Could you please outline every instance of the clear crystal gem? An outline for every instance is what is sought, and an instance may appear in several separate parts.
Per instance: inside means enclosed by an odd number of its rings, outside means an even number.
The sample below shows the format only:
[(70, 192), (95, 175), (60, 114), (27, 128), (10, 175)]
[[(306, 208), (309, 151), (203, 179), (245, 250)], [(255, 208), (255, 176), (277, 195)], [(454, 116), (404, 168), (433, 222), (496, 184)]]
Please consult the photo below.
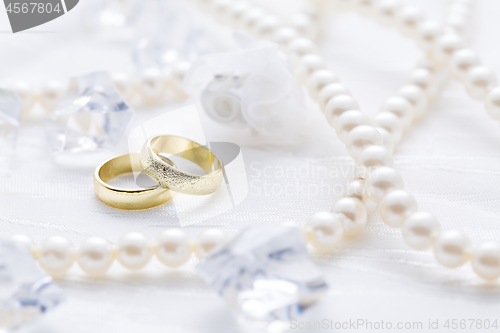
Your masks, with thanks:
[(0, 241), (0, 328), (14, 328), (31, 321), (35, 319), (56, 306), (64, 300), (62, 290), (54, 283), (52, 278), (41, 271), (30, 253), (25, 249), (13, 243), (5, 241)]
[(112, 148), (120, 140), (134, 113), (133, 109), (127, 104), (116, 88), (109, 75), (105, 72), (97, 72), (71, 79), (70, 88), (61, 106), (50, 115), (45, 125), (46, 135), (51, 151), (55, 153), (66, 152), (92, 151), (101, 148)]
[(197, 267), (198, 271), (208, 283), (213, 288), (224, 298), (231, 308), (247, 320), (270, 324), (289, 321), (295, 318), (322, 296), (326, 291), (328, 287), (321, 273), (311, 260), (306, 250), (304, 238), (297, 228), (282, 226), (259, 226), (249, 228), (243, 231), (235, 238), (201, 262)]
[(0, 88), (0, 151), (12, 150), (14, 146), (21, 117), (22, 111), (22, 101), (16, 93), (6, 90)]

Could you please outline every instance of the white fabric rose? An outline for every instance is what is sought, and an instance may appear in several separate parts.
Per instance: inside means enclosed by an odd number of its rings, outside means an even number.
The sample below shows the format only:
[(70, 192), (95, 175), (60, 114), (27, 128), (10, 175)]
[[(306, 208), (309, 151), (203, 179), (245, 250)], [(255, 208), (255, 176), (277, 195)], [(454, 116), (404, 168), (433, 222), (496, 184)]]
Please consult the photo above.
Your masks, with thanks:
[(200, 97), (207, 113), (215, 120), (234, 126), (244, 124), (253, 128), (260, 133), (274, 137), (285, 139), (295, 136), (306, 117), (302, 90), (292, 71), (290, 63), (277, 44), (261, 40), (256, 40), (241, 32), (237, 32), (234, 37), (240, 49), (233, 52), (213, 54), (202, 57), (193, 65), (184, 82), (184, 88), (186, 92)]

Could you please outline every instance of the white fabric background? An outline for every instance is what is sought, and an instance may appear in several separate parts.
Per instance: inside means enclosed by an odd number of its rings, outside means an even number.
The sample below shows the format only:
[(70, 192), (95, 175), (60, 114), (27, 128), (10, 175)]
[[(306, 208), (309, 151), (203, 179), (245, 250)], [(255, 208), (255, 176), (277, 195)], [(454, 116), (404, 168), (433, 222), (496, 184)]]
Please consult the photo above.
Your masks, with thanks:
[[(388, 322), (422, 321), (425, 333), (429, 320), (439, 320), (441, 330), (446, 319), (500, 319), (500, 284), (488, 285), (475, 276), (469, 265), (453, 270), (440, 267), (429, 252), (415, 252), (405, 245), (398, 230), (386, 227), (375, 212), (369, 218), (368, 226), (357, 238), (346, 240), (338, 252), (315, 258), (330, 283), (332, 289), (321, 302), (307, 313), (303, 320), (323, 320), (345, 321), (361, 319)], [(406, 188), (415, 195), (420, 208), (437, 215), (444, 229), (455, 228), (463, 229), (475, 243), (487, 239), (500, 240), (500, 153), (500, 126), (486, 115), (482, 104), (471, 100), (460, 84), (450, 83), (423, 120), (410, 130), (395, 151), (395, 167), (402, 173)], [(31, 332), (182, 332), (189, 333), (254, 331), (239, 326), (227, 307), (193, 272), (194, 260), (179, 270), (166, 269), (155, 261), (140, 273), (131, 273), (115, 264), (105, 278), (88, 278), (76, 266), (59, 282), (67, 294), (68, 301), (38, 324), (22, 331)], [(62, 235), (77, 243), (89, 236), (98, 235), (114, 241), (127, 231), (139, 231), (153, 237), (164, 228), (178, 225), (174, 207), (169, 204), (143, 212), (118, 211), (103, 204), (94, 196), (92, 184), (93, 165), (85, 167), (63, 167), (49, 158), (40, 124), (24, 124), (20, 132), (17, 153), (14, 158), (2, 158), (0, 165), (0, 237), (8, 237), (16, 233), (28, 234), (38, 241), (50, 235)], [(248, 197), (234, 209), (198, 225), (185, 227), (193, 236), (209, 225), (219, 226), (232, 233), (254, 223), (279, 223), (284, 220), (293, 220), (302, 224), (315, 212), (328, 209), (340, 197), (326, 188), (337, 188), (348, 180), (342, 174), (325, 176), (320, 170), (347, 170), (352, 161), (316, 106), (309, 104), (310, 117), (300, 134), (300, 143), (285, 145), (259, 143), (261, 139), (222, 128), (204, 118), (205, 134), (210, 141), (229, 141), (242, 145), (250, 189)], [(64, 78), (97, 70), (133, 71), (129, 48), (136, 37), (132, 32), (114, 35), (88, 30), (83, 23), (86, 1), (82, 1), (71, 13), (26, 33), (10, 34), (6, 13), (0, 12), (0, 59), (0, 83), (24, 79), (35, 84), (47, 79)], [(404, 83), (406, 76), (422, 55), (413, 42), (371, 21), (351, 13), (339, 15), (328, 26), (321, 52), (360, 102), (361, 108), (373, 116), (383, 101)], [(500, 2), (492, 0), (478, 0), (473, 35), (473, 45), (487, 65), (500, 74), (500, 50), (498, 40)], [(407, 0), (424, 8), (429, 17), (440, 19), (445, 0)], [(137, 124), (178, 106), (169, 105), (137, 111)], [(292, 179), (280, 175), (279, 169), (288, 166), (307, 171)], [(109, 156), (127, 152), (125, 137)], [(294, 185), (289, 193), (280, 192), (291, 181)], [(276, 190), (264, 195), (264, 184)], [(315, 191), (313, 185), (324, 186), (324, 193)]]

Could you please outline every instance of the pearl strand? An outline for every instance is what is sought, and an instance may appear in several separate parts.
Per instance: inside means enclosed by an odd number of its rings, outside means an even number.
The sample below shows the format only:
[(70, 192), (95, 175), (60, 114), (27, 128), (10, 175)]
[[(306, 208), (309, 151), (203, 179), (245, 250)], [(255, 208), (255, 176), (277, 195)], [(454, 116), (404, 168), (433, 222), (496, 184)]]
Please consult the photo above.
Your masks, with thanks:
[[(191, 67), (191, 63), (187, 61), (177, 61), (167, 70), (162, 70), (155, 68), (151, 68), (143, 70), (134, 77), (122, 72), (115, 72), (110, 75), (116, 87), (124, 99), (129, 103), (135, 106), (155, 105), (165, 102), (166, 96), (174, 96), (182, 98), (186, 95), (182, 89), (182, 83), (185, 76)], [(51, 112), (58, 107), (66, 92), (67, 88), (64, 82), (57, 80), (51, 80), (41, 84), (39, 88), (35, 89), (31, 84), (23, 81), (16, 81), (6, 86), (6, 89), (17, 93), (22, 102), (23, 119), (34, 119), (39, 118), (30, 114), (33, 107), (38, 103), (42, 107), (46, 114)]]
[[(383, 145), (382, 134), (378, 135), (372, 126), (363, 124), (344, 131), (340, 130), (339, 138), (344, 137), (347, 131), (347, 148), (352, 157), (360, 159), (362, 164), (370, 161), (370, 165), (363, 165), (384, 170), (389, 174), (386, 183), (376, 182), (376, 176), (367, 179), (372, 189), (381, 190), (383, 194), (379, 209), (383, 221), (391, 227), (403, 227), (403, 236), (408, 245), (420, 249), (428, 248), (433, 245), (435, 256), (439, 263), (447, 267), (459, 267), (472, 257), (471, 243), (461, 231), (452, 230), (441, 233), (438, 222), (428, 213), (417, 212), (417, 204), (413, 197), (407, 192), (396, 187), (401, 187), (402, 182), (398, 173), (391, 168), (392, 157), (387, 149), (371, 148)], [(398, 10), (397, 1), (385, 1), (383, 21), (390, 23), (391, 14), (404, 36), (417, 37), (418, 44), (442, 64), (449, 60), (450, 55), (463, 46), (461, 23), (465, 24), (466, 20), (448, 19), (443, 36), (437, 25), (424, 20), (418, 8), (411, 6)], [(318, 102), (324, 107), (328, 122), (335, 127), (341, 115), (352, 109), (358, 109), (357, 102), (346, 93), (348, 90), (338, 85), (338, 81), (335, 75), (325, 72), (325, 62), (313, 52), (317, 50), (312, 43), (301, 39), (300, 44), (306, 45), (304, 53), (297, 56), (292, 53), (292, 63), (299, 57), (298, 77), (304, 81), (304, 77), (310, 79), (306, 84), (313, 96), (323, 97)], [(333, 248), (343, 234), (349, 236), (357, 234), (366, 223), (366, 210), (361, 200), (347, 197), (340, 200), (332, 207), (333, 215), (323, 211), (310, 218), (306, 228), (309, 240), (316, 249)], [(412, 120), (420, 117), (427, 104), (421, 91), (432, 92), (429, 68), (438, 69), (427, 61), (421, 70), (411, 76), (416, 86), (402, 89), (385, 103), (382, 110), (394, 114), (407, 128)], [(500, 244), (488, 242), (479, 246), (473, 260), (473, 268), (478, 275), (486, 279), (497, 279), (500, 275)], [(474, 89), (474, 95), (481, 96), (481, 86), (490, 86), (491, 73), (483, 68), (468, 74), (470, 84)], [(455, 0), (449, 11), (458, 15), (458, 8), (470, 7), (471, 1)], [(360, 113), (350, 113), (349, 118), (364, 123), (367, 119)], [(329, 87), (325, 98), (318, 90), (323, 89), (330, 84), (337, 84)], [(397, 127), (393, 116), (389, 129)], [(380, 121), (389, 122), (390, 116), (384, 115)], [(376, 195), (371, 196), (367, 190), (367, 198), (378, 200)], [(355, 186), (362, 188), (362, 180), (357, 180)], [(342, 90), (343, 94), (336, 96), (334, 92)], [(363, 1), (364, 6), (375, 1)]]
[[(358, 165), (371, 167), (383, 165), (392, 166), (392, 157), (389, 151), (393, 149), (395, 143), (394, 137), (400, 138), (403, 131), (402, 126), (407, 127), (413, 120), (412, 109), (418, 110), (420, 117), (428, 104), (423, 88), (429, 93), (433, 92), (429, 79), (432, 75), (429, 68), (420, 68), (411, 75), (410, 82), (415, 84), (402, 87), (398, 93), (403, 96), (396, 96), (389, 99), (384, 105), (380, 114), (373, 120), (379, 128), (370, 127), (370, 118), (356, 109), (360, 108), (346, 88), (339, 83), (336, 75), (326, 69), (326, 62), (316, 53), (294, 55), (292, 47), (292, 60), (299, 58), (296, 71), (297, 77), (306, 85), (311, 96), (317, 100), (325, 113), (330, 124), (336, 128), (339, 139), (347, 144), (348, 153), (356, 159)], [(344, 198), (332, 207), (332, 211), (340, 215), (341, 219), (330, 218), (332, 223), (331, 234), (335, 234), (334, 229), (338, 232), (339, 220), (344, 225), (344, 235), (353, 236), (360, 232), (366, 223), (366, 206), (371, 210), (375, 209), (376, 205), (366, 194), (358, 195), (364, 193), (363, 180), (358, 180), (348, 185), (347, 194), (350, 189), (350, 198)], [(301, 43), (309, 46), (307, 51), (315, 52), (317, 48), (312, 46), (312, 42), (306, 43), (302, 37)], [(326, 214), (320, 212), (321, 217), (317, 222), (323, 229)], [(310, 236), (315, 233), (308, 228)], [(376, 163), (376, 165), (367, 165), (367, 163)], [(314, 246), (315, 241), (309, 237)], [(340, 238), (332, 237), (331, 240)], [(289, 42), (292, 46), (294, 41)], [(314, 220), (309, 222), (315, 224)], [(435, 70), (435, 66), (430, 67)]]
[[(446, 20), (447, 25), (443, 31), (427, 23), (421, 23), (418, 29), (417, 40), (422, 48), (441, 62), (442, 66), (447, 68), (455, 79), (463, 84), (470, 97), (475, 100), (482, 101), (489, 116), (496, 121), (500, 121), (500, 88), (496, 76), (491, 69), (483, 66), (479, 56), (472, 50), (465, 47), (463, 42), (471, 10), (472, 0), (455, 0), (448, 9)], [(487, 280), (494, 280), (500, 277), (500, 242), (485, 241), (477, 245), (473, 251), (470, 241), (461, 231), (451, 230), (439, 235), (439, 229), (437, 221), (431, 216), (426, 213), (415, 213), (412, 218), (406, 220), (403, 230), (403, 235), (407, 244), (417, 249), (424, 249), (430, 246), (429, 239), (436, 239), (434, 250), (436, 258), (441, 264), (451, 268), (463, 265), (467, 260), (471, 260), (473, 270), (481, 277)], [(424, 230), (429, 237), (425, 238), (417, 237), (417, 230)]]
[[(426, 248), (432, 244), (432, 239), (436, 238), (439, 233), (439, 225), (431, 215), (421, 212), (410, 213), (416, 210), (416, 204), (411, 196), (404, 191), (398, 190), (398, 183), (403, 183), (399, 175), (392, 168), (384, 167), (379, 167), (373, 172), (386, 173), (385, 177), (389, 179), (382, 190), (387, 194), (381, 196), (383, 201), (390, 207), (396, 205), (402, 205), (408, 211), (398, 209), (397, 214), (390, 209), (381, 214), (395, 226), (400, 226), (404, 221), (403, 234), (410, 246), (421, 248)], [(332, 233), (320, 233), (319, 238), (312, 245), (318, 248), (329, 248), (339, 240), (343, 234), (349, 234), (344, 229), (347, 222), (356, 222), (356, 215), (362, 215), (362, 208), (358, 205), (350, 206), (347, 202), (332, 210), (336, 213), (322, 212), (315, 214), (318, 218), (308, 221), (307, 230), (311, 241), (311, 234), (318, 236), (317, 231), (326, 226), (330, 228), (332, 224), (330, 220), (334, 220)], [(112, 257), (116, 256), (122, 265), (130, 269), (138, 269), (144, 267), (151, 258), (153, 251), (147, 251), (151, 246), (145, 236), (134, 233), (123, 236), (117, 246), (123, 241), (125, 249), (129, 249), (120, 261), (115, 249)], [(73, 252), (64, 239), (54, 240), (47, 241), (55, 249), (68, 253), (68, 259), (75, 258), (89, 249), (101, 251), (109, 254), (109, 246), (105, 246), (101, 239), (89, 239), (81, 246), (82, 250)], [(473, 259), (473, 266), (477, 273), (486, 278), (487, 275), (492, 276), (496, 274), (496, 269), (490, 265), (486, 267), (481, 258), (491, 258), (498, 254), (499, 248), (498, 244), (489, 242), (475, 251), (482, 257)], [(449, 231), (441, 235), (435, 245), (435, 249), (439, 246), (441, 248), (452, 248), (471, 252), (470, 243), (464, 235), (456, 231)], [(449, 267), (455, 267), (462, 264), (462, 258), (455, 253), (435, 250), (438, 260)], [(67, 268), (65, 260), (61, 263), (54, 264), (48, 268), (54, 274), (58, 275)], [(399, 110), (399, 116), (403, 115), (401, 105), (406, 104), (394, 100), (386, 107), (390, 110)], [(374, 191), (381, 190), (376, 184), (372, 184), (369, 177), (366, 184), (367, 188), (373, 187)], [(139, 257), (129, 258), (131, 253), (141, 254)], [(85, 270), (90, 274), (94, 274), (88, 266)], [(104, 256), (107, 260), (105, 266), (109, 265), (109, 256)], [(357, 154), (358, 150), (353, 146), (353, 154)], [(60, 259), (66, 259), (65, 255), (56, 257)], [(364, 118), (357, 115), (351, 115), (351, 117)], [(366, 128), (361, 133), (366, 136)], [(354, 219), (348, 218), (351, 212)], [(85, 264), (78, 262), (83, 269)], [(318, 77), (329, 76), (324, 73)], [(380, 174), (376, 179), (384, 178)], [(353, 226), (352, 230), (356, 230), (356, 225)], [(429, 237), (429, 230), (433, 236)], [(30, 248), (33, 252), (33, 244)], [(208, 248), (214, 247), (208, 244)], [(200, 249), (196, 253), (202, 253)], [(370, 135), (374, 135), (373, 130)], [(364, 148), (358, 156), (362, 154)], [(143, 253), (142, 249), (146, 249)]]
[(228, 237), (226, 233), (218, 229), (208, 229), (202, 232), (192, 241), (186, 233), (180, 229), (171, 228), (166, 230), (159, 234), (155, 241), (150, 240), (147, 236), (137, 232), (133, 232), (123, 235), (114, 245), (101, 237), (90, 237), (83, 241), (79, 247), (75, 247), (67, 238), (59, 236), (53, 236), (44, 240), (37, 246), (32, 239), (24, 235), (15, 235), (11, 237), (12, 241), (20, 245), (32, 253), (34, 258), (38, 260), (41, 268), (54, 277), (60, 277), (67, 273), (76, 261), (84, 272), (92, 276), (101, 276), (105, 274), (116, 260), (124, 267), (133, 271), (139, 270), (145, 267), (155, 255), (158, 260), (167, 267), (176, 268), (186, 263), (194, 253), (198, 259), (204, 258), (212, 251), (227, 241)]

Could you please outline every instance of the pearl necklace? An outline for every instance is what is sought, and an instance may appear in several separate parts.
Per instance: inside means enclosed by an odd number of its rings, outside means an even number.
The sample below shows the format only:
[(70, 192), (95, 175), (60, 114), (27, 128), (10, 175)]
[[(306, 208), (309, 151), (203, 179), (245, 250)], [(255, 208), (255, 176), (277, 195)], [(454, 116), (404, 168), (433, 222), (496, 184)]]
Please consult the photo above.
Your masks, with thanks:
[[(452, 268), (459, 267), (471, 258), (473, 270), (481, 277), (487, 280), (497, 279), (500, 275), (500, 246), (498, 242), (487, 241), (480, 244), (473, 250), (468, 237), (459, 230), (451, 230), (441, 233), (437, 220), (429, 214), (424, 212), (417, 212), (417, 205), (412, 196), (402, 190), (403, 184), (400, 175), (388, 168), (381, 167), (375, 170), (366, 180), (366, 196), (380, 204), (379, 210), (383, 221), (391, 227), (402, 228), (403, 238), (408, 245), (418, 250), (423, 250), (433, 246), (434, 253), (438, 262), (447, 267)], [(429, 21), (424, 21), (415, 9), (403, 9), (398, 13), (413, 13), (413, 15), (403, 16), (404, 20), (396, 18), (397, 23), (415, 21), (411, 25), (415, 29), (401, 29), (403, 33), (410, 37), (415, 37), (420, 47), (439, 62), (441, 66), (449, 68), (453, 76), (465, 85), (467, 91), (471, 98), (484, 101), (489, 115), (496, 120), (500, 120), (500, 87), (495, 87), (497, 83), (495, 75), (487, 68), (480, 65), (479, 57), (471, 50), (464, 48), (464, 36), (472, 0), (454, 0), (448, 10), (447, 23), (442, 32), (439, 26)], [(368, 12), (375, 9), (376, 1), (358, 1), (358, 10)], [(383, 1), (378, 3), (395, 6), (396, 1)], [(410, 16), (415, 17), (409, 21)], [(335, 206), (331, 209), (335, 211)]]
[[(218, 13), (226, 13), (230, 19), (242, 19), (248, 28), (254, 28), (259, 37), (273, 36), (280, 45), (285, 46), (297, 68), (297, 75), (306, 85), (311, 96), (318, 101), (330, 124), (336, 128), (339, 139), (346, 143), (348, 152), (356, 161), (361, 178), (353, 181), (346, 188), (346, 197), (338, 201), (332, 208), (332, 212), (319, 212), (308, 220), (306, 230), (310, 245), (318, 251), (331, 250), (344, 235), (349, 236), (358, 234), (366, 223), (367, 210), (372, 211), (379, 202), (382, 220), (391, 227), (402, 227), (404, 239), (412, 248), (425, 249), (433, 245), (437, 260), (446, 267), (458, 267), (472, 257), (472, 265), (477, 274), (486, 279), (494, 279), (500, 275), (500, 244), (491, 242), (480, 244), (473, 255), (469, 240), (462, 232), (454, 230), (441, 233), (437, 220), (428, 213), (416, 211), (417, 205), (412, 196), (404, 190), (402, 178), (392, 167), (392, 147), (412, 121), (422, 115), (428, 105), (427, 98), (434, 91), (433, 78), (439, 77), (440, 69), (428, 58), (413, 71), (409, 80), (410, 85), (399, 89), (398, 95), (387, 100), (379, 114), (372, 119), (372, 127), (368, 117), (358, 109), (358, 105), (344, 86), (339, 83), (336, 75), (326, 69), (326, 63), (315, 53), (316, 47), (312, 41), (299, 35), (297, 31), (289, 27), (281, 27), (262, 10), (243, 5), (241, 0), (231, 7), (227, 1), (214, 1)], [(132, 270), (143, 268), (155, 253), (160, 261), (169, 267), (178, 267), (188, 260), (193, 250), (199, 258), (203, 258), (210, 250), (226, 241), (226, 235), (220, 230), (208, 229), (198, 236), (193, 246), (184, 232), (177, 229), (168, 229), (159, 235), (156, 244), (140, 233), (130, 233), (122, 237), (114, 247), (102, 239), (94, 237), (86, 239), (76, 251), (69, 240), (61, 237), (52, 237), (46, 240), (37, 248), (30, 238), (19, 235), (12, 238), (30, 249), (43, 268), (53, 275), (63, 275), (77, 261), (84, 271), (90, 274), (104, 274), (115, 258), (124, 266)], [(414, 7), (403, 7), (400, 11), (395, 0), (377, 2), (378, 18), (385, 24), (396, 22), (402, 33), (416, 38), (420, 46), (428, 52), (432, 51), (443, 65), (451, 59), (450, 67), (454, 77), (465, 78), (467, 89), (472, 96), (485, 98), (488, 112), (495, 119), (500, 118), (500, 92), (498, 87), (488, 92), (494, 82), (484, 69), (473, 68), (480, 62), (472, 51), (460, 49), (463, 43), (458, 33), (463, 33), (464, 19), (448, 19), (444, 35), (433, 22), (425, 21)], [(450, 7), (450, 12), (465, 15), (471, 1), (455, 0)], [(356, 8), (364, 14), (374, 9), (375, 1), (356, 0)], [(139, 258), (130, 254), (138, 251), (142, 254)], [(306, 25), (302, 24), (302, 31), (310, 31)], [(171, 248), (180, 248), (183, 250), (172, 253)], [(55, 256), (43, 254), (55, 252), (61, 255)], [(314, 11), (303, 15), (314, 17)], [(345, 5), (349, 0), (336, 0)], [(370, 173), (372, 167), (378, 167)]]
[[(374, 202), (379, 204), (379, 211), (383, 221), (392, 228), (402, 228), (403, 238), (409, 246), (421, 250), (433, 247), (435, 256), (439, 263), (450, 268), (459, 267), (471, 258), (474, 271), (483, 279), (497, 279), (500, 275), (500, 244), (495, 242), (485, 242), (479, 245), (473, 253), (471, 244), (467, 236), (458, 230), (441, 231), (438, 221), (429, 213), (417, 212), (417, 204), (413, 196), (403, 189), (403, 182), (399, 173), (392, 168), (393, 160), (386, 132), (396, 140), (412, 121), (421, 117), (428, 104), (426, 93), (431, 93), (431, 70), (436, 74), (437, 68), (428, 62), (413, 72), (410, 78), (412, 85), (401, 88), (396, 96), (388, 99), (370, 125), (369, 118), (360, 111), (357, 103), (338, 82), (337, 76), (333, 72), (326, 70), (326, 62), (314, 52), (316, 48), (312, 42), (301, 38), (299, 43), (293, 39), (288, 42), (288, 51), (291, 55), (293, 64), (298, 57), (297, 76), (307, 86), (310, 96), (318, 101), (330, 124), (336, 129), (339, 139), (346, 143), (347, 152), (356, 160), (356, 166), (362, 171), (354, 175), (359, 178), (347, 186), (345, 198), (341, 199), (332, 207), (331, 212), (319, 212), (308, 220), (306, 229), (310, 243), (316, 249), (322, 251), (333, 248), (343, 236), (353, 236), (359, 233), (366, 224), (367, 209), (374, 210)], [(456, 78), (464, 80), (469, 95), (474, 99), (485, 100), (487, 111), (495, 119), (500, 119), (500, 87), (494, 88), (496, 81), (492, 72), (479, 64), (478, 58), (471, 50), (463, 49), (464, 43), (463, 38), (472, 0), (454, 0), (450, 6), (445, 28), (441, 30), (438, 24), (424, 20), (421, 10), (413, 6), (400, 7), (397, 0), (337, 0), (337, 4), (353, 8), (364, 14), (377, 13), (378, 20), (387, 25), (395, 24), (403, 35), (416, 38), (419, 46), (444, 67), (450, 64), (451, 71)], [(290, 35), (290, 28), (280, 28), (275, 19), (271, 19), (262, 11), (259, 18), (255, 19), (255, 9), (250, 9), (242, 17), (244, 26), (261, 38), (276, 35), (279, 42), (287, 39), (281, 36)], [(379, 131), (375, 126), (384, 126), (384, 131)], [(295, 43), (300, 44), (298, 53), (295, 49)], [(386, 114), (394, 114), (400, 122), (393, 117)], [(271, 26), (264, 22), (274, 22)]]
[[(182, 83), (191, 66), (190, 61), (179, 60), (172, 64), (172, 66), (161, 70), (157, 68), (147, 68), (134, 75), (130, 75), (123, 72), (115, 72), (110, 75), (116, 87), (120, 93), (127, 102), (135, 107), (141, 107), (161, 104), (168, 101), (187, 97), (182, 88)], [(51, 80), (41, 84), (38, 89), (33, 88), (28, 82), (18, 81), (9, 84), (6, 88), (16, 93), (20, 98), (22, 102), (22, 116), (23, 120), (37, 120), (41, 118), (54, 110), (61, 102), (67, 89), (65, 83), (58, 80)], [(42, 112), (35, 113), (36, 103), (39, 103), (42, 108)]]

